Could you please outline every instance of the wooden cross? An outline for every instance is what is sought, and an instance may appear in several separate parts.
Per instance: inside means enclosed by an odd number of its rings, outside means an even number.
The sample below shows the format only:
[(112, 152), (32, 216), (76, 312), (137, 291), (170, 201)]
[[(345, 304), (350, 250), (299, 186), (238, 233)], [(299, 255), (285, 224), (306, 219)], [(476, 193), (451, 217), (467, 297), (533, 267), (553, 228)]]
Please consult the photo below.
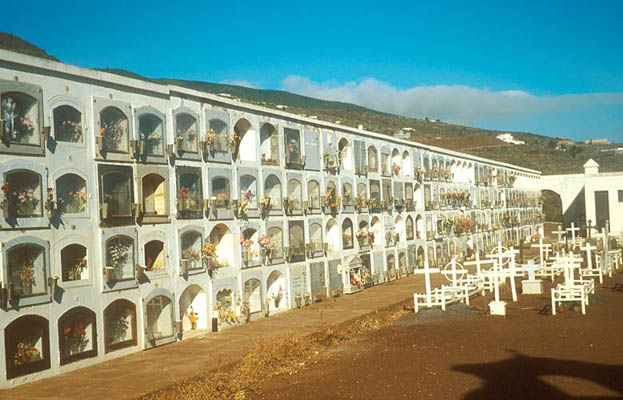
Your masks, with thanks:
[(432, 292), (430, 276), (433, 273), (440, 273), (440, 268), (429, 268), (429, 263), (425, 259), (424, 269), (418, 269), (414, 270), (414, 274), (424, 274), (425, 278), (426, 293), (427, 299), (427, 305), (429, 308), (432, 307)]
[(566, 231), (570, 231), (572, 236), (572, 249), (575, 249), (576, 245), (576, 237), (575, 232), (580, 230), (580, 228), (575, 227), (575, 225), (573, 221), (571, 224), (571, 228), (567, 228)]

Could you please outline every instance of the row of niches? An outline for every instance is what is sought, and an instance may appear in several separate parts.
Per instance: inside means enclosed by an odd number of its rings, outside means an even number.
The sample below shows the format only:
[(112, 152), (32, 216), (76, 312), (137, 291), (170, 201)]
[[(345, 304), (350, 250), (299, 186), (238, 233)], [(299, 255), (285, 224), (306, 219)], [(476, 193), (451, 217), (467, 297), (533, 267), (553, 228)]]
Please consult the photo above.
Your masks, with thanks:
[[(228, 115), (222, 111), (220, 116), (206, 117), (206, 127), (202, 130), (198, 115), (189, 109), (173, 110), (173, 134), (170, 144), (167, 139), (166, 118), (163, 113), (150, 107), (135, 108), (112, 104), (96, 107), (97, 128), (93, 134), (100, 156), (117, 160), (136, 158), (152, 162), (166, 162), (166, 157), (203, 154), (214, 160), (228, 162), (235, 160), (254, 162), (259, 160), (264, 165), (280, 165), (282, 157), (288, 167), (302, 168), (308, 160), (314, 163), (324, 159), (324, 169), (330, 173), (354, 172), (358, 174), (379, 173), (385, 176), (412, 176), (418, 179), (428, 179), (505, 186), (512, 186), (517, 177), (532, 175), (504, 168), (499, 168), (446, 156), (429, 154), (421, 151), (390, 149), (388, 145), (374, 146), (357, 139), (338, 138), (323, 131), (322, 158), (318, 131), (305, 131), (303, 135), (299, 129), (283, 128), (283, 139), (281, 140), (278, 127), (265, 121), (259, 128), (259, 149), (256, 143), (257, 129), (246, 118), (240, 118), (234, 125), (230, 132)], [(51, 139), (58, 143), (84, 144), (87, 131), (83, 112), (76, 108), (78, 103), (65, 104), (61, 102), (52, 109), (52, 130), (42, 126), (41, 106), (38, 99), (22, 92), (2, 92), (2, 138), (5, 143), (41, 145), (43, 139)]]

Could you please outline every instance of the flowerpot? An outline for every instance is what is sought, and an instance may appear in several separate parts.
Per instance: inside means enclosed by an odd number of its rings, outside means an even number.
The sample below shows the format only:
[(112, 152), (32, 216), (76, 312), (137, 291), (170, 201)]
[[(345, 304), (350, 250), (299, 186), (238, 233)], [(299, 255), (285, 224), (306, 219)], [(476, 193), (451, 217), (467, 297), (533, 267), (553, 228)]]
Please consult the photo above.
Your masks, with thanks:
[(101, 210), (102, 216), (101, 214), (102, 219), (108, 219), (109, 215), (109, 204), (107, 203), (103, 203), (101, 206)]
[(106, 283), (110, 283), (113, 282), (114, 276), (113, 278), (114, 272), (114, 268), (112, 267), (106, 266), (108, 267), (104, 267), (104, 268)]

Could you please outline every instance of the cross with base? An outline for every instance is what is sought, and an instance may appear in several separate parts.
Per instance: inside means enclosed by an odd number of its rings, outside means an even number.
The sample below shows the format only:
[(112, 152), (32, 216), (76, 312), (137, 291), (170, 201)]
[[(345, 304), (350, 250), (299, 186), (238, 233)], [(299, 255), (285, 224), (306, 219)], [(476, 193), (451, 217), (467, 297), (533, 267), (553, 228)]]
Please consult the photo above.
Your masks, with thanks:
[(429, 268), (429, 264), (428, 261), (425, 261), (424, 269), (418, 269), (414, 270), (414, 274), (424, 274), (425, 278), (425, 282), (427, 301), (427, 305), (429, 308), (432, 307), (432, 299), (431, 294), (432, 290), (431, 286), (430, 275), (433, 273), (440, 273), (440, 268)]
[(584, 276), (593, 276), (593, 273), (597, 272), (599, 277), (600, 284), (603, 284), (603, 273), (601, 268), (597, 271), (593, 270), (592, 257), (592, 250), (596, 250), (597, 248), (589, 243), (591, 242), (586, 242), (585, 246), (579, 249), (586, 252), (587, 260), (587, 267), (585, 271)]
[(570, 231), (572, 236), (572, 249), (575, 249), (576, 245), (576, 236), (575, 232), (578, 231), (579, 233), (580, 228), (576, 227), (575, 226), (574, 222), (572, 222), (571, 225), (571, 227), (566, 229), (567, 233), (568, 232)]
[(541, 268), (536, 264), (534, 263), (533, 259), (529, 259), (527, 264), (523, 264), (522, 267), (523, 271), (527, 272), (528, 274), (528, 280), (533, 281), (537, 280), (536, 279), (535, 273)]

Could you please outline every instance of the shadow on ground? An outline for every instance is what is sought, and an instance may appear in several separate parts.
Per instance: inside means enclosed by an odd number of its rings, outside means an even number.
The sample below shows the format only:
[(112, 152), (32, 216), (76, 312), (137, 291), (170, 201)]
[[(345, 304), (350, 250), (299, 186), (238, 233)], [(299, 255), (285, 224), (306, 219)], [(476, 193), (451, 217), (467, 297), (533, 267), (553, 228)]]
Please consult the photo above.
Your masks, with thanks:
[[(452, 370), (476, 376), (484, 381), (484, 386), (465, 395), (463, 400), (490, 399), (606, 399), (623, 398), (623, 365), (610, 365), (578, 361), (547, 358), (530, 357), (510, 350), (512, 357), (501, 361), (490, 363), (454, 365)], [(577, 395), (577, 393), (568, 393), (547, 382), (550, 376), (567, 383), (574, 382), (574, 378), (583, 380), (575, 383), (579, 385), (587, 381), (594, 383), (591, 388), (600, 386), (597, 391), (607, 393), (607, 395)], [(574, 386), (564, 385), (570, 388)]]

